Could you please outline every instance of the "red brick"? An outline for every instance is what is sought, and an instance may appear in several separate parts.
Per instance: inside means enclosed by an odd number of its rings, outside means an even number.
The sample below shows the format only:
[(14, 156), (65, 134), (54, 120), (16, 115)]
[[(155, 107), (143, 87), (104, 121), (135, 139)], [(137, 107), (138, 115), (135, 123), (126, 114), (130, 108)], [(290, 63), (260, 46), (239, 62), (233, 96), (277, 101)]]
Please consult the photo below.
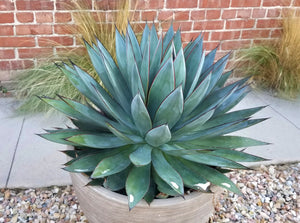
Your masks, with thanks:
[(34, 37), (0, 37), (0, 47), (30, 47), (35, 46), (35, 42)]
[(257, 28), (276, 28), (281, 26), (281, 22), (280, 19), (261, 19), (257, 21), (256, 29)]
[(131, 9), (136, 10), (136, 9), (140, 10), (151, 9), (163, 9), (164, 3), (164, 1), (162, 0), (132, 0), (131, 3)]
[(80, 7), (80, 9), (92, 9), (92, 0), (77, 1), (71, 0), (56, 0), (56, 9), (59, 10), (78, 10), (78, 4)]
[(16, 14), (17, 20), (21, 23), (28, 23), (33, 22), (34, 18), (33, 13), (29, 12), (19, 12)]
[[(223, 57), (229, 53), (231, 52), (229, 51), (219, 51), (219, 49), (216, 53), (215, 57), (215, 61), (218, 60)], [(232, 57), (232, 54), (229, 56)]]
[(211, 35), (211, 40), (226, 40), (235, 39), (239, 39), (241, 31), (223, 31), (219, 32), (212, 32)]
[(270, 30), (269, 29), (263, 30), (253, 29), (255, 30), (243, 30), (242, 33), (242, 39), (247, 39), (264, 38), (268, 38), (270, 34)]
[(207, 10), (206, 13), (206, 19), (219, 19), (221, 15), (221, 10)]
[[(186, 21), (179, 22), (175, 21), (173, 23), (174, 30), (177, 30), (179, 27), (181, 30), (182, 31), (191, 31), (192, 26), (192, 22)], [(170, 27), (170, 23), (168, 22), (166, 22), (161, 24), (163, 31), (169, 30), (167, 29)]]
[(0, 13), (0, 23), (13, 23), (14, 21), (14, 14), (12, 13)]
[(9, 70), (7, 71), (11, 70), (11, 68), (10, 61), (0, 61), (0, 70), (2, 71), (4, 71)]
[(19, 70), (26, 69), (30, 68), (34, 66), (34, 62), (31, 60), (13, 60), (9, 62), (11, 63), (10, 64), (11, 70)]
[(13, 25), (1, 25), (0, 28), (0, 36), (9, 36), (14, 34), (13, 31)]
[(271, 8), (273, 9), (268, 9), (267, 17), (279, 17), (281, 13), (281, 9), (279, 8)]
[(182, 32), (181, 34), (182, 42), (190, 42), (190, 41), (195, 39), (202, 33), (198, 32)]
[(204, 42), (203, 47), (206, 51), (210, 51), (214, 49), (219, 45), (219, 41), (214, 41), (216, 42), (210, 41), (208, 42)]
[(52, 26), (50, 25), (17, 25), (16, 28), (16, 34), (19, 35), (28, 35), (45, 34), (52, 34)]
[(54, 36), (51, 36), (47, 37), (39, 37), (38, 40), (38, 45), (42, 47), (56, 46), (59, 45), (68, 46), (73, 45), (73, 38), (68, 36), (57, 36), (59, 37)]
[(0, 11), (5, 11), (14, 10), (14, 2), (10, 0), (1, 0), (0, 3)]
[(270, 6), (290, 6), (291, 4), (291, 0), (263, 0), (263, 6), (269, 7)]
[(169, 8), (196, 8), (197, 6), (197, 1), (193, 0), (166, 0), (166, 7)]
[(264, 1), (262, 0), (232, 0), (231, 5), (231, 7), (259, 7), (261, 5), (261, 1)]
[[(140, 17), (140, 12), (142, 11), (137, 11), (139, 10), (135, 11), (131, 11), (130, 14), (130, 19), (132, 19), (134, 21), (140, 21), (141, 20)], [(105, 21), (104, 19), (103, 21)]]
[(141, 20), (144, 21), (153, 21), (155, 20), (157, 15), (157, 11), (142, 11), (141, 14)]
[(300, 6), (300, 0), (294, 0), (293, 5), (294, 6)]
[(264, 18), (266, 14), (266, 9), (253, 9), (252, 18)]
[(214, 21), (204, 21), (194, 22), (194, 25), (193, 30), (212, 30), (223, 29), (224, 23), (225, 22), (221, 20), (218, 20)]
[(251, 44), (251, 40), (232, 40), (234, 41), (227, 40), (229, 41), (224, 41), (221, 45), (221, 49), (224, 50), (232, 50), (246, 47), (250, 45)]
[[(202, 8), (228, 8), (230, 4), (230, 0), (200, 0), (199, 7)], [(184, 2), (186, 1), (181, 1)]]
[(15, 54), (13, 49), (0, 49), (0, 59), (13, 59), (15, 58)]
[(162, 9), (164, 5), (164, 1), (160, 0), (148, 0), (150, 1), (146, 1), (145, 4), (146, 9)]
[(16, 2), (16, 6), (18, 10), (53, 10), (54, 8), (54, 1), (47, 1), (43, 0), (37, 1), (30, 0), (32, 1), (26, 0), (17, 0)]
[(74, 25), (72, 24), (73, 25), (68, 25), (60, 24), (58, 25), (54, 25), (54, 33), (59, 34), (71, 34), (76, 33), (76, 29)]
[(53, 13), (51, 12), (37, 12), (36, 15), (36, 22), (39, 23), (52, 23), (53, 21)]
[(282, 29), (274, 29), (272, 30), (271, 31), (271, 38), (276, 38), (280, 37), (282, 33)]
[(118, 8), (118, 0), (99, 0), (94, 2), (96, 3), (95, 6), (96, 8), (102, 10), (114, 10)]
[(249, 19), (247, 20), (227, 20), (226, 23), (226, 29), (238, 29), (249, 28), (253, 28), (254, 26), (254, 20)]
[(194, 11), (191, 11), (191, 20), (201, 20), (205, 19), (205, 10), (198, 10)]
[(48, 56), (53, 54), (53, 49), (51, 48), (29, 48), (27, 49), (18, 49), (19, 58), (34, 58), (39, 57)]
[(236, 18), (236, 16), (237, 10), (229, 9), (225, 9), (222, 14), (222, 19), (232, 19)]
[(237, 10), (237, 18), (250, 18), (251, 16), (251, 9), (240, 9), (242, 10)]
[(55, 22), (58, 23), (64, 23), (71, 22), (72, 20), (71, 13), (65, 12), (56, 12), (55, 15)]
[(175, 20), (179, 21), (182, 20), (189, 20), (189, 17), (190, 11), (176, 11), (175, 13), (174, 11)]
[(173, 18), (173, 11), (159, 11), (158, 14), (158, 20), (162, 21), (163, 20), (172, 20)]

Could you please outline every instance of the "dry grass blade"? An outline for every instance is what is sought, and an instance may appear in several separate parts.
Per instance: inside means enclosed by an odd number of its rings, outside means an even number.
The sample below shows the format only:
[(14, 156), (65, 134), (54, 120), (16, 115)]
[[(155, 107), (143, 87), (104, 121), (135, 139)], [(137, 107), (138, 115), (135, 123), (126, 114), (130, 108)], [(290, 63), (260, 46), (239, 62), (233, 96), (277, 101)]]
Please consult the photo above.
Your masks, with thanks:
[[(85, 70), (94, 78), (100, 82), (99, 78), (95, 71), (85, 50), (78, 53), (78, 51), (69, 50), (66, 48), (65, 53), (59, 53), (55, 56), (49, 55), (45, 61), (36, 68), (27, 71), (15, 78), (17, 83), (15, 87), (16, 91), (16, 97), (25, 101), (19, 109), (19, 112), (26, 113), (53, 111), (46, 103), (44, 103), (35, 96), (40, 95), (47, 95), (54, 98), (56, 94), (60, 94), (83, 103), (85, 99), (78, 92), (61, 72), (53, 63), (56, 61), (67, 61), (67, 59), (71, 59), (77, 65)], [(115, 57), (114, 47), (115, 31), (115, 26), (124, 33), (127, 27), (127, 22), (132, 20), (129, 9), (130, 9), (129, 0), (122, 0), (113, 11), (117, 12), (119, 13), (113, 13), (114, 17), (110, 20), (113, 22), (107, 22), (104, 10), (98, 9), (91, 11), (86, 9), (89, 8), (88, 1), (83, 0), (81, 1), (73, 1), (71, 6), (65, 6), (68, 8), (72, 7), (72, 15), (74, 24), (65, 25), (65, 28), (69, 30), (81, 40), (84, 39), (90, 43), (95, 42), (95, 36), (99, 39), (110, 53)]]
[(257, 84), (274, 90), (282, 96), (285, 97), (295, 97), (299, 94), (300, 90), (300, 17), (289, 16), (283, 17), (281, 37), (269, 43), (264, 42), (263, 44), (254, 46), (246, 50), (241, 51), (237, 64), (240, 71), (248, 75), (254, 75), (253, 78)]

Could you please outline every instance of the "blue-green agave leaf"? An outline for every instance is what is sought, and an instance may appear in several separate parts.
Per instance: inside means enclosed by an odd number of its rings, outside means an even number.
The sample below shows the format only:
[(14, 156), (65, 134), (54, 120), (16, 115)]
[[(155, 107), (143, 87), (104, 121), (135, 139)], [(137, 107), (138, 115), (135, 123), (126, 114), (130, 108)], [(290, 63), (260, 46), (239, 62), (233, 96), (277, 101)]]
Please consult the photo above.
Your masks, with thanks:
[(162, 102), (174, 89), (175, 82), (174, 77), (174, 70), (173, 63), (172, 59), (169, 59), (162, 67), (158, 72), (151, 86), (149, 91), (148, 102), (148, 110), (151, 118), (154, 118), (155, 113)]
[(203, 46), (202, 41), (199, 41), (186, 59), (186, 87), (184, 93), (185, 97), (187, 97), (192, 93), (198, 82), (202, 69), (205, 59), (205, 52), (203, 52)]
[(92, 172), (101, 160), (105, 158), (110, 155), (111, 155), (110, 152), (106, 151), (105, 151), (101, 153), (96, 153), (85, 155), (79, 157), (69, 165), (63, 168), (65, 170), (71, 172), (79, 172), (77, 173), (86, 172)]
[(126, 80), (127, 83), (129, 83), (129, 80), (127, 72), (127, 61), (125, 57), (124, 59), (124, 55), (126, 55), (126, 46), (125, 41), (121, 34), (119, 33), (118, 29), (115, 30), (116, 46), (116, 57), (119, 68), (123, 75)]
[(156, 126), (164, 124), (168, 124), (169, 128), (171, 129), (176, 123), (180, 118), (183, 111), (183, 104), (184, 102), (182, 88), (180, 85), (179, 87), (174, 90), (171, 94), (166, 97), (157, 110), (157, 111), (154, 118), (154, 126)]
[(216, 117), (214, 117), (204, 124), (203, 128), (206, 129), (217, 126), (222, 125), (226, 123), (233, 123), (235, 122), (244, 120), (248, 118), (252, 115), (256, 113), (262, 109), (266, 107), (267, 106), (259, 106), (261, 107), (256, 107), (248, 109), (246, 109), (230, 112), (225, 114), (221, 114)]
[(145, 96), (146, 99), (148, 96), (149, 81), (150, 69), (150, 42), (149, 40), (146, 44), (145, 42), (145, 49), (143, 54), (143, 58), (141, 63), (140, 73), (143, 87)]
[(222, 88), (230, 76), (232, 74), (233, 70), (226, 72), (222, 74), (220, 78), (216, 84), (215, 90), (216, 89)]
[(151, 161), (151, 157), (152, 147), (150, 145), (146, 144), (136, 146), (139, 147), (132, 153), (131, 153), (129, 157), (132, 163), (136, 166), (141, 166), (148, 165)]
[(166, 183), (176, 192), (179, 194), (183, 195), (184, 191), (183, 182), (181, 177), (175, 169), (168, 163), (163, 154), (160, 150), (156, 149), (155, 149), (153, 150), (152, 151), (152, 163), (155, 170), (159, 177)]
[(186, 117), (191, 114), (196, 107), (199, 106), (199, 105), (204, 98), (209, 85), (211, 79), (211, 75), (208, 75), (197, 87), (189, 96), (185, 101), (183, 115), (181, 116)]
[(207, 153), (216, 156), (221, 157), (237, 162), (252, 162), (265, 161), (266, 159), (256, 156), (239, 151), (228, 149), (218, 149)]
[(89, 134), (82, 134), (74, 135), (70, 137), (67, 138), (68, 141), (74, 143), (78, 145), (85, 146), (93, 148), (103, 149), (110, 148), (114, 148), (126, 145), (129, 143), (125, 141), (124, 141), (112, 134), (102, 133), (91, 133)]
[[(150, 48), (150, 67), (149, 82), (152, 83), (152, 82), (160, 68), (161, 61), (162, 57), (162, 36), (159, 40), (157, 46), (156, 44), (156, 48)], [(150, 38), (150, 45), (153, 46), (151, 41), (152, 39), (152, 35)]]
[(66, 138), (71, 137), (75, 135), (87, 133), (91, 133), (87, 131), (84, 131), (76, 129), (62, 129), (54, 132), (46, 133), (42, 134), (38, 134), (39, 136), (48, 140), (54, 142), (67, 145), (77, 146), (80, 144), (73, 142), (67, 141)]
[(109, 76), (105, 68), (105, 66), (100, 54), (91, 46), (86, 42), (85, 41), (85, 45), (88, 52), (89, 56), (96, 71), (105, 87), (113, 96), (117, 96), (117, 93), (116, 95), (115, 90), (110, 81), (108, 76)]
[(157, 147), (161, 145), (170, 141), (171, 139), (171, 133), (168, 127), (168, 125), (163, 125), (156, 127), (150, 130), (146, 135), (145, 139), (147, 143), (154, 147)]
[(122, 171), (118, 173), (111, 175), (107, 176), (103, 184), (104, 187), (112, 191), (118, 191), (124, 188), (125, 188), (125, 186), (126, 180), (130, 170), (131, 170), (131, 166), (128, 167)]
[(184, 135), (190, 132), (195, 132), (203, 126), (212, 116), (214, 112), (214, 109), (211, 110), (201, 115), (200, 116), (193, 120), (187, 123), (185, 123), (179, 126), (174, 129), (175, 132), (172, 135), (173, 139), (176, 139), (176, 136)]
[(182, 47), (181, 47), (174, 61), (174, 65), (175, 79), (175, 87), (177, 87), (181, 85), (184, 91), (186, 79), (186, 69), (185, 60)]
[(224, 70), (227, 64), (228, 59), (230, 55), (230, 53), (227, 54), (216, 62), (213, 66), (212, 71), (212, 75), (211, 79), (210, 84), (209, 86), (206, 94), (209, 94), (216, 86), (216, 85), (221, 77)]
[(181, 158), (181, 162), (186, 166), (190, 168), (208, 181), (215, 185), (222, 187), (235, 193), (239, 195), (243, 195), (242, 194), (235, 184), (228, 178), (224, 175), (215, 169), (205, 165), (199, 164), (182, 159)]
[[(164, 194), (164, 198), (167, 198), (169, 196), (182, 196), (182, 194), (181, 194), (176, 191), (168, 184), (156, 173), (155, 168), (152, 172), (153, 178), (157, 187), (158, 191)], [(157, 196), (157, 197), (161, 197), (159, 193)]]
[(213, 166), (224, 167), (222, 168), (239, 169), (247, 169), (247, 167), (233, 161), (217, 156), (206, 153), (198, 153), (200, 154), (186, 155), (180, 156), (183, 158), (187, 160), (188, 160), (202, 164)]
[(203, 73), (210, 69), (213, 66), (215, 58), (216, 53), (219, 46), (217, 46), (217, 47), (208, 53), (205, 58), (204, 64), (202, 70)]
[(168, 30), (166, 34), (164, 35), (163, 42), (163, 53), (164, 55), (166, 51), (170, 46), (170, 45), (172, 42), (174, 34), (173, 25), (172, 23)]
[(231, 136), (218, 136), (202, 139), (187, 142), (192, 146), (193, 144), (193, 148), (195, 146), (199, 148), (218, 149), (233, 149), (246, 147), (257, 146), (265, 145), (269, 144), (267, 143), (249, 138), (245, 137), (237, 136), (233, 136), (229, 135)]
[(205, 179), (197, 173), (196, 173), (190, 168), (185, 165), (177, 159), (172, 156), (168, 155), (166, 155), (166, 158), (167, 160), (170, 164), (182, 177), (184, 184), (190, 188), (198, 190), (207, 191), (210, 185), (210, 183)]
[(129, 208), (130, 210), (138, 204), (143, 198), (146, 194), (149, 188), (150, 182), (151, 165), (145, 165), (147, 166), (143, 166), (139, 167), (133, 166), (130, 172), (126, 181), (126, 186), (125, 186), (128, 199)]
[(131, 90), (132, 96), (133, 98), (136, 94), (140, 93), (143, 99), (144, 100), (145, 100), (145, 96), (141, 77), (139, 72), (138, 63), (136, 60), (134, 53), (134, 47), (131, 42), (131, 41), (127, 34), (126, 39), (126, 51), (127, 67), (127, 71), (129, 83), (129, 87)]
[(131, 109), (132, 117), (137, 128), (142, 136), (144, 136), (152, 127), (152, 122), (146, 107), (140, 95), (141, 94), (137, 94), (132, 101), (131, 105)]
[(91, 176), (91, 178), (101, 178), (118, 173), (126, 169), (131, 163), (129, 159), (129, 155), (132, 151), (132, 148), (130, 147), (128, 148), (122, 152), (120, 152), (117, 154), (106, 158), (101, 161), (96, 167)]
[(144, 28), (140, 44), (141, 52), (143, 55), (147, 47), (148, 49), (150, 44), (147, 42), (149, 42), (150, 30), (148, 24), (147, 22)]
[(181, 33), (180, 29), (179, 27), (176, 33), (175, 33), (173, 41), (174, 43), (176, 54), (180, 53), (179, 52), (182, 48)]

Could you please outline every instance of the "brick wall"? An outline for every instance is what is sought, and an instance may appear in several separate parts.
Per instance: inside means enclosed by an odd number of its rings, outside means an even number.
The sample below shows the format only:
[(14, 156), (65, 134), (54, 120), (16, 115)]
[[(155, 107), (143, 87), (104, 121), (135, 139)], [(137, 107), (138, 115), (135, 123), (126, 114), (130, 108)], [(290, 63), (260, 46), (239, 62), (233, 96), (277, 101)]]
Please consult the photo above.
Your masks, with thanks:
[[(280, 28), (280, 18), (285, 11), (290, 10), (300, 15), (300, 0), (131, 0), (132, 12), (137, 23), (143, 24), (147, 21), (153, 21), (157, 24), (158, 30), (165, 31), (169, 25), (169, 21), (173, 20), (175, 28), (181, 26), (183, 41), (187, 41), (196, 36), (202, 31), (204, 32), (206, 50), (210, 50), (220, 43), (219, 57), (228, 51), (243, 47), (247, 47), (255, 42), (272, 38), (276, 38), (279, 34)], [(73, 24), (72, 10), (66, 10), (65, 3), (69, 3), (73, 0), (0, 0), (0, 80), (5, 80), (9, 79), (14, 71), (29, 68), (37, 64), (37, 58), (41, 58), (47, 53), (55, 53), (62, 48), (57, 43), (70, 48), (78, 47), (76, 39), (64, 27), (65, 24)], [(103, 13), (107, 20), (109, 19), (117, 0), (90, 0), (90, 5), (89, 10), (94, 10), (97, 6), (103, 9)]]

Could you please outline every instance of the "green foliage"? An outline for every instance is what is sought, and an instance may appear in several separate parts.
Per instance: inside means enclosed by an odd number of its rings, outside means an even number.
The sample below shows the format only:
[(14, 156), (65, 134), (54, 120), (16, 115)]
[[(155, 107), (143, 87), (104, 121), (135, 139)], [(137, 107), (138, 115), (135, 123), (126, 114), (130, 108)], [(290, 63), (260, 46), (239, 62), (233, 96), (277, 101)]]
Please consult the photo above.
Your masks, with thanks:
[(237, 65), (240, 68), (241, 72), (247, 75), (252, 75), (255, 82), (259, 85), (265, 88), (271, 89), (281, 96), (293, 98), (299, 95), (300, 89), (300, 36), (300, 17), (295, 17), (289, 16), (283, 19), (283, 29), (279, 38), (272, 41), (264, 42), (248, 49), (241, 51), (238, 60), (239, 61)]
[(223, 86), (231, 72), (223, 73), (229, 55), (214, 63), (216, 49), (207, 55), (203, 54), (203, 41), (202, 36), (193, 41), (183, 50), (180, 38), (180, 30), (174, 33), (172, 25), (163, 39), (158, 39), (154, 25), (150, 28), (146, 24), (140, 45), (129, 24), (125, 35), (118, 34), (116, 40), (117, 65), (99, 42), (92, 46), (86, 43), (93, 65), (104, 85), (102, 86), (78, 66), (63, 64), (58, 66), (70, 81), (88, 100), (86, 106), (74, 101), (60, 96), (60, 100), (41, 97), (43, 101), (69, 116), (76, 128), (51, 130), (41, 136), (51, 141), (75, 146), (75, 152), (65, 151), (73, 159), (67, 163), (65, 169), (74, 172), (87, 172), (93, 180), (100, 179), (99, 184), (114, 191), (124, 189), (128, 196), (129, 209), (133, 208), (143, 197), (149, 204), (155, 197), (184, 196), (184, 187), (208, 192), (211, 183), (225, 188), (235, 193), (241, 194), (240, 190), (222, 173), (235, 169), (247, 169), (240, 162), (250, 162), (261, 161), (265, 159), (234, 149), (267, 144), (250, 138), (225, 135), (261, 122), (266, 119), (251, 119), (251, 115), (264, 107), (260, 107), (229, 112), (248, 92), (245, 84), (248, 78)]
[[(24, 102), (18, 110), (19, 113), (53, 112), (53, 109), (45, 103), (42, 102), (35, 96), (40, 95), (46, 95), (50, 97), (55, 97), (56, 94), (63, 95), (71, 99), (84, 103), (86, 99), (83, 95), (81, 95), (65, 76), (58, 70), (54, 64), (55, 61), (61, 61), (67, 58), (72, 60), (77, 65), (85, 70), (101, 84), (100, 80), (96, 73), (88, 55), (87, 51), (77, 52), (73, 50), (66, 53), (57, 52), (56, 56), (50, 55), (43, 59), (37, 67), (24, 72), (16, 77), (15, 93), (17, 98), (22, 100)], [(87, 10), (90, 3), (86, 0), (81, 0), (77, 1), (72, 1), (72, 6), (65, 4), (66, 9), (76, 10), (72, 15), (75, 24), (68, 24), (64, 27), (71, 33), (78, 37), (79, 42), (84, 38), (88, 43), (96, 42), (97, 37), (101, 41), (103, 45), (115, 60), (115, 48), (114, 44), (115, 34), (115, 25), (120, 31), (125, 32), (127, 25), (127, 21), (131, 21), (132, 19), (129, 12), (129, 0), (124, 0), (118, 1), (116, 8), (120, 11), (114, 14), (113, 23), (108, 23), (99, 11), (92, 12)], [(63, 47), (63, 46), (56, 44), (55, 47)]]

